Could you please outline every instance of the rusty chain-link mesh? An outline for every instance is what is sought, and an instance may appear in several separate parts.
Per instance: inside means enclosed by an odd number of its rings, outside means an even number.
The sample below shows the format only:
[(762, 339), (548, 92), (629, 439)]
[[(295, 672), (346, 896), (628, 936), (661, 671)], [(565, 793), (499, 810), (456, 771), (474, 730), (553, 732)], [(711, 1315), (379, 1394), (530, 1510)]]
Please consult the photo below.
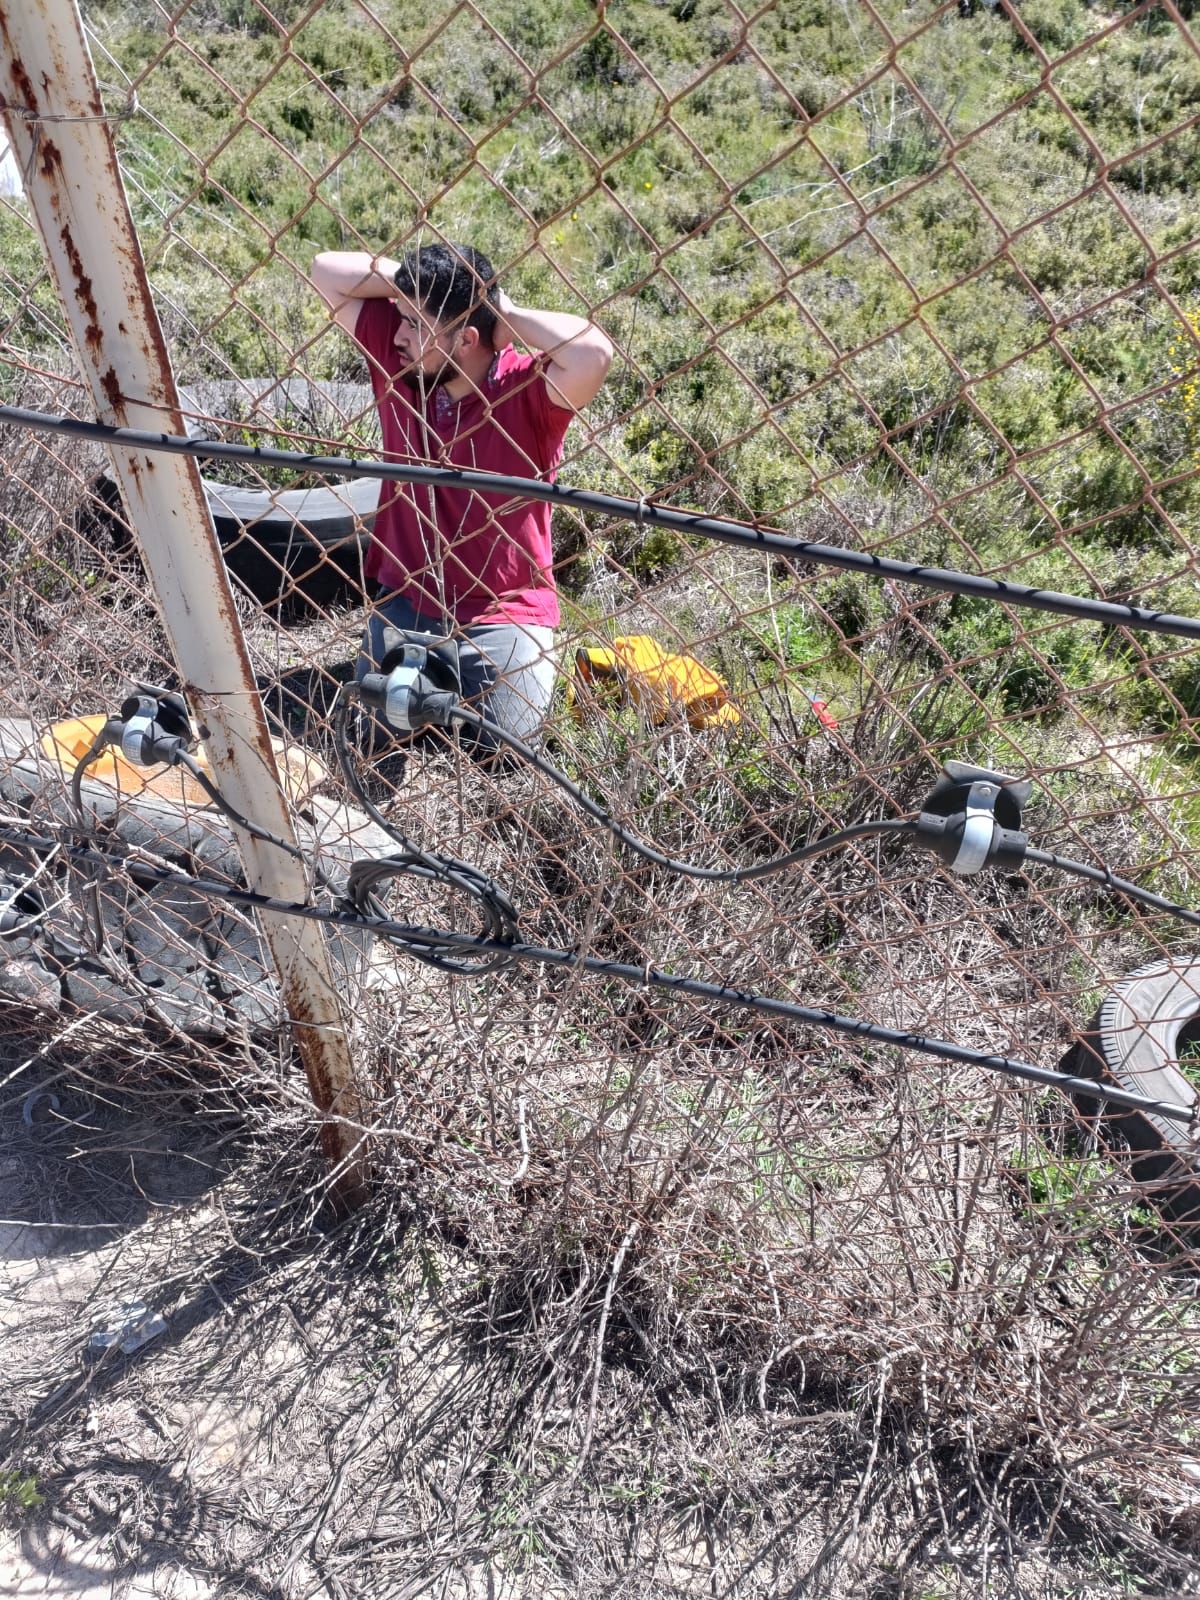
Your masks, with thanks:
[[(382, 448), (366, 362), (307, 283), (319, 250), (389, 256), (445, 239), (485, 248), (516, 305), (574, 311), (603, 327), (616, 348), (607, 384), (569, 429), (558, 481), (1017, 583), (1199, 615), (1200, 269), (1196, 246), (1200, 49), (1190, 5), (775, 0), (545, 5), (399, 0), (132, 0), (84, 7), (146, 264), (194, 430), (326, 454)], [(548, 1373), (466, 1514), (451, 1444), (422, 1468), (441, 1486), (416, 1517), (385, 1427), (356, 1444), (327, 1555), (353, 1595), (497, 1562), (526, 1592), (605, 1593), (655, 1559), (651, 1593), (1178, 1593), (1196, 1582), (1196, 1227), (1187, 1130), (1083, 1118), (1069, 1100), (989, 1073), (627, 983), (518, 963), (477, 980), (450, 979), (381, 945), (347, 991), (387, 1199), (444, 1251), (458, 1320)], [(555, 508), (558, 688), (539, 748), (623, 823), (675, 857), (741, 867), (859, 821), (912, 815), (950, 757), (1034, 780), (1024, 824), (1035, 844), (1200, 904), (1197, 656), (1185, 641), (937, 594)], [(866, 839), (797, 870), (737, 886), (692, 881), (634, 858), (527, 766), (489, 766), (439, 736), (361, 763), (368, 793), (410, 839), (486, 871), (515, 901), (525, 941), (720, 983), (1054, 1068), (1109, 1004), (1093, 1048), (1133, 1086), (1191, 1096), (1192, 932), (1047, 868), (957, 878), (913, 846)], [(59, 1116), (77, 1120), (85, 1082), (136, 1084), (186, 1056), (303, 1116), (250, 917), (185, 890), (158, 897), (41, 865), (59, 950), (36, 928), (9, 945), (1, 990), (23, 1044), (4, 1099), (16, 1128), (35, 1064), (63, 1060)], [(174, 669), (102, 451), (6, 427), (0, 480), (8, 817), (71, 823), (62, 762), (21, 754), (64, 719), (113, 713), (132, 681), (171, 682)], [(373, 849), (336, 765), (329, 717), (361, 642), (372, 485), (202, 466), (303, 839), (334, 867)], [(16, 181), (0, 222), (0, 358), (5, 402), (86, 416), (90, 407)], [(711, 727), (624, 675), (585, 682), (576, 656), (642, 635), (718, 674), (738, 715)], [(215, 840), (199, 858), (187, 823), (122, 823), (161, 859), (236, 865), (218, 818), (194, 791), (181, 804)], [(476, 931), (468, 901), (398, 881), (386, 902), (399, 919)], [(22, 1449), (46, 1423), (32, 1359), (13, 1390)], [(257, 1527), (241, 1559), (274, 1578), (280, 1536)], [(388, 1540), (362, 1531), (383, 1504), (395, 1513)], [(9, 902), (31, 864), (5, 857)]]

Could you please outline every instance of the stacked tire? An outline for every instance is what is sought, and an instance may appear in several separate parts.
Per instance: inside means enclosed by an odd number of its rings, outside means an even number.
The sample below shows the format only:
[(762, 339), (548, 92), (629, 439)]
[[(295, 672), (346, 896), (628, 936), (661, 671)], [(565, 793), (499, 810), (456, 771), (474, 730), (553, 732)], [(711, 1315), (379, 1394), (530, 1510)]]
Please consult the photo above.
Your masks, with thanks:
[[(365, 592), (364, 561), (379, 501), (380, 482), (365, 478), (340, 480), (318, 488), (286, 490), (226, 486), (203, 472), (202, 484), (228, 570), (237, 585), (265, 607), (292, 612), (360, 599)], [(184, 411), (216, 415), (236, 402), (252, 402), (269, 415), (271, 408), (313, 409), (318, 402), (337, 415), (351, 417), (366, 412), (373, 402), (370, 388), (364, 385), (257, 379), (199, 385), (179, 392)], [(128, 530), (117, 483), (106, 471), (92, 484), (85, 534), (104, 525), (115, 547), (129, 546)], [(190, 422), (188, 436), (199, 439), (215, 438), (218, 429)]]

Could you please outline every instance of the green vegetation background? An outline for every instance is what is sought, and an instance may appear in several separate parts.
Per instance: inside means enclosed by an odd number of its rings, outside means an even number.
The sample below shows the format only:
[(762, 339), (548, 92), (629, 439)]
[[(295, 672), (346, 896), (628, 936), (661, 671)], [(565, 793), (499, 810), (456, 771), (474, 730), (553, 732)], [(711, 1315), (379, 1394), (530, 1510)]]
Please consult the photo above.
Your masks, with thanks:
[[(594, 434), (567, 465), (566, 480), (693, 505), (924, 561), (1006, 573), (1020, 581), (1195, 611), (1197, 594), (1188, 540), (1199, 499), (1195, 324), (1200, 257), (1193, 249), (1200, 57), (1166, 11), (1072, 0), (1023, 0), (1019, 28), (1000, 10), (886, 2), (876, 9), (902, 45), (896, 53), (865, 7), (832, 0), (784, 0), (747, 27), (719, 0), (615, 0), (602, 14), (581, 0), (486, 0), (485, 22), (440, 0), (331, 0), (317, 12), (280, 0), (271, 18), (254, 0), (199, 0), (170, 28), (152, 0), (88, 5), (98, 69), (117, 106), (134, 80), (142, 113), (118, 127), (128, 186), (181, 379), (301, 371), (317, 376), (360, 374), (353, 348), (329, 330), (301, 275), (318, 248), (396, 249), (436, 233), (486, 247), (519, 300), (597, 311), (626, 356), (590, 418)], [(944, 730), (962, 745), (1001, 717), (1052, 722), (1080, 697), (1089, 717), (1151, 734), (1179, 728), (1185, 755), (1200, 679), (1189, 653), (1163, 644), (1142, 655), (1099, 630), (1039, 623), (1031, 633), (1000, 610), (959, 600), (931, 603), (906, 640), (914, 683), (969, 676), (970, 692), (941, 697)], [(862, 665), (895, 609), (882, 587), (812, 577), (745, 627), (742, 642), (766, 676), (811, 667), (844, 712)], [(617, 527), (587, 541), (566, 517), (558, 530), (566, 587), (594, 617), (588, 582), (601, 555), (627, 596), (696, 560), (678, 537)], [(38, 243), (18, 213), (0, 216), (9, 316), (40, 270)], [(58, 311), (45, 283), (16, 326), (27, 347), (41, 344)]]

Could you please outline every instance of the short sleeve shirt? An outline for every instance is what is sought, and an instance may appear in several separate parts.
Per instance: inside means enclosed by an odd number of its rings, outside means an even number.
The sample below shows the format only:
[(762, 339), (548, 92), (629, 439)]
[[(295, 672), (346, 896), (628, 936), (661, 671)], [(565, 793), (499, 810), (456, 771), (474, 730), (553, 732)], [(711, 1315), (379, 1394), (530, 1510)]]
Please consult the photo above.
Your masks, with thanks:
[[(420, 612), (464, 624), (504, 621), (554, 627), (560, 615), (552, 569), (550, 505), (505, 494), (442, 486), (383, 483), (366, 572), (386, 590), (401, 592)], [(354, 336), (366, 354), (382, 426), (384, 459), (415, 461), (553, 481), (573, 412), (552, 403), (545, 383), (542, 360), (507, 347), (498, 352), (480, 390), (454, 402), (439, 385), (427, 393), (423, 410), (419, 389), (399, 375), (405, 364), (393, 341), (398, 325), (395, 303), (388, 298), (362, 301)]]

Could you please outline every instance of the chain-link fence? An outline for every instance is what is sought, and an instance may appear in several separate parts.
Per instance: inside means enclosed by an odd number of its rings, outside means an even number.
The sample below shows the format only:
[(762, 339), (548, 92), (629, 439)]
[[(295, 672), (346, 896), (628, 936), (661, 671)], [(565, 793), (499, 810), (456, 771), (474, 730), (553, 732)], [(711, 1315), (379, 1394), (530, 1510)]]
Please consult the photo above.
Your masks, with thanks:
[[(916, 816), (949, 758), (1033, 782), (1021, 825), (1033, 845), (1187, 907), (1198, 903), (1197, 659), (1191, 639), (959, 594), (663, 525), (663, 505), (767, 534), (1167, 613), (1200, 617), (1194, 531), (1200, 499), (1200, 259), (1196, 247), (1200, 50), (1189, 4), (1068, 0), (616, 3), (407, 0), (118, 0), (84, 7), (89, 42), (191, 437), (329, 457), (394, 448), (378, 406), (434, 419), (433, 465), (480, 465), (456, 443), (496, 432), (543, 477), (487, 375), (464, 388), (445, 367), (415, 401), (407, 371), (339, 329), (309, 278), (316, 255), (359, 250), (370, 263), (450, 240), (485, 250), (513, 307), (577, 316), (613, 344), (608, 379), (567, 427), (558, 484), (635, 503), (630, 516), (551, 504), (556, 631), (504, 591), (436, 617), (453, 640), (512, 616), (556, 690), (533, 741), (544, 764), (490, 759), (455, 729), (379, 749), (346, 701), (379, 571), (380, 503), (403, 501), (426, 537), (426, 566), (405, 576), (426, 622), (448, 573), (479, 577), (476, 540), (528, 506), (510, 493), (448, 523), (454, 491), (230, 457), (200, 464), (317, 905), (334, 907), (352, 861), (397, 854), (454, 867), (369, 881), (357, 904), (400, 924), (513, 940), (543, 954), (455, 977), (404, 945), (337, 934), (375, 1188), (356, 1235), (375, 1273), (370, 1395), (344, 1387), (360, 1346), (321, 1344), (354, 1433), (297, 1390), (292, 1487), (257, 1511), (225, 1508), (243, 1574), (343, 1594), (462, 1592), (486, 1566), (505, 1593), (615, 1593), (635, 1570), (654, 1594), (1192, 1593), (1197, 1520), (1194, 1129), (889, 1042), (890, 1029), (1192, 1105), (1200, 987), (1188, 921), (1043, 862), (955, 873), (905, 833), (876, 832), (769, 876), (744, 871), (840, 830)], [(295, 1319), (288, 1265), (320, 1180), (301, 1163), (306, 1108), (253, 908), (219, 892), (243, 884), (230, 826), (192, 776), (147, 774), (109, 747), (71, 798), (73, 770), (136, 683), (183, 686), (104, 447), (8, 423), (1, 441), (5, 819), (45, 846), (8, 844), (1, 862), (10, 929), (0, 987), (17, 1041), (4, 1097), (31, 1219), (130, 1230), (150, 1203), (172, 1220), (116, 1274), (135, 1289), (160, 1272), (165, 1313), (225, 1281), (185, 1220), (223, 1194), (221, 1244), (275, 1263), (236, 1291)], [(37, 176), (10, 161), (0, 224), (0, 400), (43, 413), (95, 416), (23, 191)], [(40, 1473), (51, 1507), (105, 1535), (78, 1486), (106, 1468), (77, 1408), (53, 1398), (39, 1339), (62, 1324), (25, 1305), (0, 1500)], [(439, 1355), (481, 1410), (478, 1436), (400, 1372), (400, 1282), (418, 1260), (475, 1354)], [(240, 1165), (184, 1139), (117, 1216), (111, 1107), (178, 1123), (182, 1104), (209, 1111)], [(107, 1382), (93, 1406), (195, 1383), (197, 1334), (185, 1332), (153, 1375)], [(596, 810), (674, 859), (741, 872), (740, 882), (696, 878), (629, 850)], [(128, 1550), (160, 1551), (168, 1496), (140, 1495)], [(227, 1333), (225, 1382), (256, 1358), (263, 1316)], [(541, 395), (571, 346), (546, 339), (523, 381)], [(142, 1453), (169, 1474), (181, 1435), (151, 1428)], [(217, 1537), (202, 1518), (169, 1530), (192, 1560)], [(519, 1404), (472, 1378), (499, 1361)]]

